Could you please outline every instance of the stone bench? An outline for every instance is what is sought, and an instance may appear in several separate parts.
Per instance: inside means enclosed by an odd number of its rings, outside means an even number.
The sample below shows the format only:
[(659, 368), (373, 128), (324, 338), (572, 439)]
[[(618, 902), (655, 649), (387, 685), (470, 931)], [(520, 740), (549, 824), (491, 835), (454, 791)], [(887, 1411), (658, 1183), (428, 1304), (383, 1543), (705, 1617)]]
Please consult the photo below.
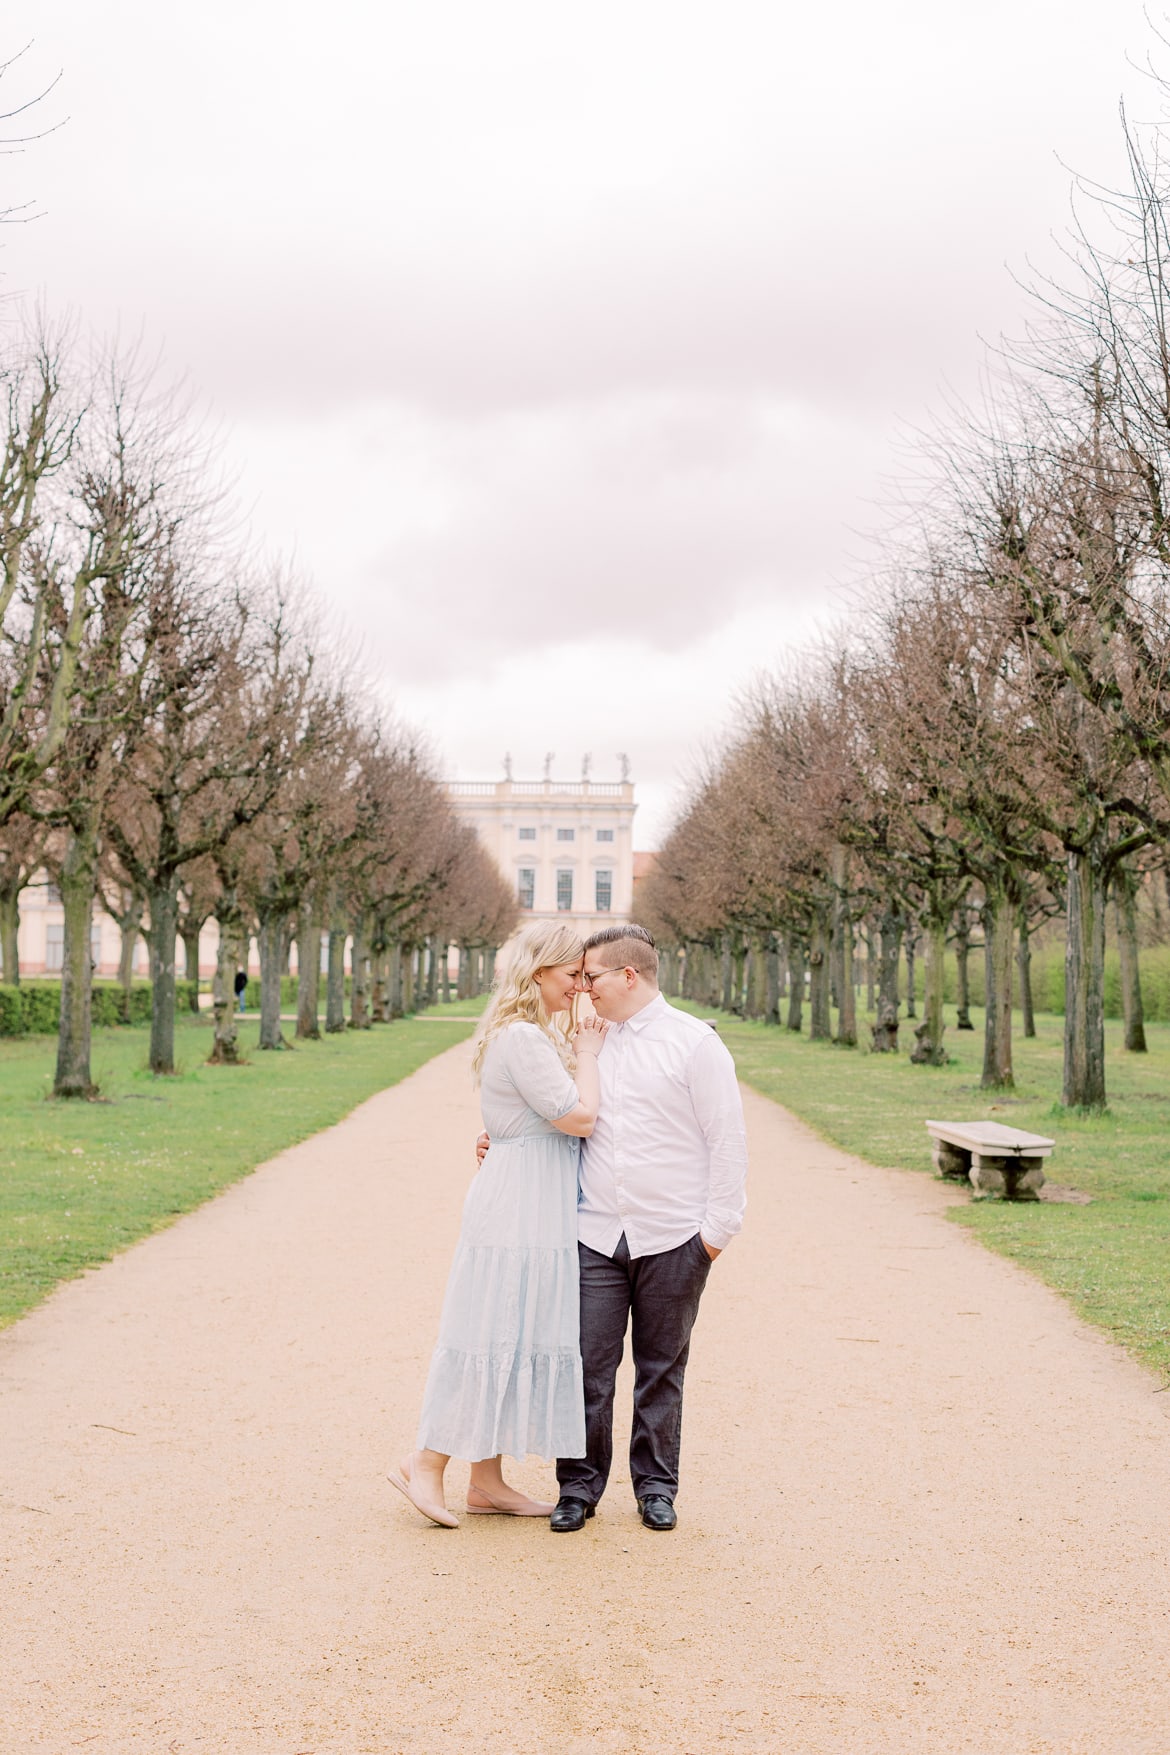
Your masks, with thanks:
[(1000, 1196), (1007, 1199), (1036, 1200), (1045, 1181), (1043, 1161), (1054, 1149), (1055, 1141), (995, 1122), (953, 1122), (926, 1120), (925, 1126), (933, 1141), (933, 1160), (941, 1177), (968, 1180), (977, 1197)]

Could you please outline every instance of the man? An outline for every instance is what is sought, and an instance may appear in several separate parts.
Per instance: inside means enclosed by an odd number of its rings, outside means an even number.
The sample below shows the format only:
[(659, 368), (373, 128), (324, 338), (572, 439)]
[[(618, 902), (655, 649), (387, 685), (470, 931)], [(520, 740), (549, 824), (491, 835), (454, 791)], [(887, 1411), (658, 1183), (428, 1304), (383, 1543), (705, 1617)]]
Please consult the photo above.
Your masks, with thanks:
[(600, 1104), (593, 1135), (582, 1143), (578, 1222), (587, 1455), (557, 1462), (560, 1499), (549, 1521), (553, 1532), (581, 1530), (606, 1489), (612, 1458), (612, 1415), (617, 1371), (630, 1318), (635, 1376), (630, 1475), (642, 1522), (653, 1531), (675, 1528), (684, 1377), (692, 1329), (711, 1264), (741, 1228), (745, 1203), (746, 1145), (742, 1108), (732, 1057), (711, 1026), (669, 1005), (658, 990), (658, 956), (651, 935), (637, 924), (610, 926), (586, 939), (581, 980), (598, 1016), (611, 1026), (599, 1056)]

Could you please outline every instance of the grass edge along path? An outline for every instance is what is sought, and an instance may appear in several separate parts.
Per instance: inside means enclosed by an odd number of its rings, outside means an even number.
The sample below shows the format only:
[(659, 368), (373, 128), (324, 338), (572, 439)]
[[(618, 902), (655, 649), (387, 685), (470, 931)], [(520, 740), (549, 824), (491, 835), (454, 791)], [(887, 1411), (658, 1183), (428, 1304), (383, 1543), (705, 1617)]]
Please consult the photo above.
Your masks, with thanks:
[(715, 1020), (745, 1083), (790, 1110), (829, 1142), (875, 1165), (933, 1174), (925, 1119), (997, 1119), (1056, 1139), (1056, 1150), (1045, 1166), (1050, 1181), (1089, 1196), (1089, 1203), (979, 1201), (954, 1208), (948, 1216), (994, 1250), (1026, 1267), (1067, 1298), (1079, 1313), (1170, 1382), (1170, 1025), (1147, 1025), (1149, 1054), (1126, 1054), (1119, 1022), (1106, 1025), (1109, 1111), (1100, 1117), (1077, 1114), (1060, 1107), (1063, 1018), (1038, 1016), (1036, 1039), (1024, 1040), (1019, 1019), (1013, 1044), (1017, 1088), (1005, 1093), (981, 1091), (982, 1016), (973, 1012), (974, 1033), (946, 1030), (951, 1063), (941, 1069), (910, 1065), (907, 1054), (871, 1055), (868, 1028), (860, 1023), (864, 1042), (855, 1051), (687, 1004), (685, 1009)]
[(206, 1065), (211, 1036), (208, 1019), (179, 1015), (176, 1042), (179, 1073), (156, 1079), (147, 1066), (148, 1031), (124, 1026), (94, 1031), (93, 1065), (102, 1100), (91, 1103), (50, 1100), (56, 1041), (33, 1036), (0, 1042), (0, 1330), (20, 1318), (65, 1279), (74, 1278), (191, 1211), (278, 1153), (345, 1118), (355, 1107), (471, 1034), (482, 1002), (462, 1002), (462, 1018), (436, 1007), (450, 1021), (441, 1029), (427, 1027), (428, 1015), (300, 1043), (289, 1052), (263, 1053), (254, 1048), (246, 1021), (240, 1037), (249, 1063), (234, 1068)]

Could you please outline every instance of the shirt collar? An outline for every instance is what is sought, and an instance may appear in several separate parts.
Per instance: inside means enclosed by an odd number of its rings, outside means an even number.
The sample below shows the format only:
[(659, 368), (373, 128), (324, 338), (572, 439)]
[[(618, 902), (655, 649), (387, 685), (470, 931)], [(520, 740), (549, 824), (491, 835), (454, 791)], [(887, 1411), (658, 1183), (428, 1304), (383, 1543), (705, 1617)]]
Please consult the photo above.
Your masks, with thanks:
[(624, 1021), (624, 1027), (629, 1028), (637, 1032), (650, 1022), (666, 1008), (667, 1003), (660, 991), (649, 1003)]

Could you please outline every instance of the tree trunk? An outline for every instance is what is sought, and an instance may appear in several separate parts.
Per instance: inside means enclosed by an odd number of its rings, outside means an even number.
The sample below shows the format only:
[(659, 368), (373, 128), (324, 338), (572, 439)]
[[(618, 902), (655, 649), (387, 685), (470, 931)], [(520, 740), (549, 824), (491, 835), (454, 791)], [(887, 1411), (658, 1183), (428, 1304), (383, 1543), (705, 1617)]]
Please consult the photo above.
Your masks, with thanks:
[(906, 933), (904, 948), (907, 982), (907, 994), (906, 1015), (908, 1020), (917, 1018), (916, 989), (916, 958), (918, 935), (914, 930)]
[(199, 1014), (199, 941), (203, 921), (197, 923), (184, 919), (181, 935), (184, 946), (184, 964), (185, 980), (189, 984), (188, 999), (188, 1011)]
[(1020, 1001), (1023, 1020), (1023, 1034), (1026, 1039), (1034, 1038), (1036, 1034), (1031, 973), (1030, 932), (1026, 905), (1021, 905), (1018, 915), (1017, 929), (1018, 933), (1016, 956)]
[(121, 993), (120, 1008), (124, 1022), (129, 1023), (131, 1019), (131, 999), (133, 980), (133, 963), (144, 910), (144, 902), (140, 895), (132, 893), (122, 913), (117, 918), (120, 934), (118, 977)]
[(832, 852), (833, 904), (832, 925), (832, 954), (837, 994), (838, 1022), (836, 1041), (842, 1046), (855, 1046), (857, 1041), (856, 1004), (853, 964), (853, 925), (847, 905), (849, 882), (848, 856), (845, 848), (838, 842)]
[(735, 1015), (743, 1016), (746, 1002), (747, 950), (743, 938), (737, 933), (732, 938), (732, 1004), (730, 1009)]
[(721, 938), (720, 955), (720, 1009), (729, 1013), (733, 1008), (733, 988), (734, 976), (731, 937), (730, 933), (724, 933)]
[(432, 934), (427, 943), (427, 970), (426, 995), (428, 1007), (438, 1003), (439, 980), (439, 945), (437, 936)]
[(767, 1024), (780, 1025), (781, 971), (780, 952), (776, 935), (768, 936), (765, 958), (765, 978), (764, 1019)]
[(787, 959), (790, 978), (790, 987), (786, 1026), (791, 1031), (799, 1033), (802, 1027), (802, 1006), (805, 982), (805, 952), (803, 942), (794, 935), (789, 935)]
[[(393, 1003), (392, 997), (391, 1016), (400, 1018), (415, 1011), (415, 952), (413, 946), (396, 946), (399, 987), (397, 1009)], [(473, 952), (472, 964), (473, 994), (478, 990), (477, 972), (478, 956)]]
[(92, 1097), (95, 1093), (90, 1071), (92, 983), (91, 929), (97, 877), (97, 831), (88, 824), (83, 830), (70, 833), (60, 878), (60, 888), (64, 910), (64, 939), (57, 1060), (53, 1094), (57, 1097)]
[(855, 1047), (858, 1042), (856, 1000), (856, 990), (853, 977), (853, 923), (843, 911), (838, 928), (841, 948), (838, 963), (838, 977), (840, 984), (840, 993), (836, 1041), (840, 1046)]
[(958, 1011), (956, 1027), (961, 1031), (974, 1031), (974, 1026), (970, 1018), (969, 979), (969, 964), (970, 932), (967, 905), (964, 900), (957, 912), (955, 934), (957, 981), (957, 1003)]
[(867, 1014), (874, 1014), (876, 1006), (876, 977), (875, 932), (874, 923), (871, 921), (866, 923), (864, 934), (866, 949), (866, 1004)]
[(744, 988), (743, 1011), (746, 1018), (757, 1019), (763, 1015), (763, 956), (759, 937), (754, 934), (746, 944), (744, 963)]
[(318, 1019), (320, 988), (321, 932), (316, 904), (310, 896), (301, 901), (297, 923), (298, 969), (296, 1038), (318, 1040), (321, 1034)]
[(871, 1028), (871, 1053), (898, 1052), (899, 1007), (898, 976), (904, 921), (896, 909), (889, 907), (883, 914), (879, 923), (879, 972), (875, 1023)]
[(916, 1044), (909, 1057), (912, 1063), (939, 1066), (946, 1065), (947, 1056), (943, 1043), (944, 1028), (943, 999), (947, 916), (936, 901), (927, 917), (925, 932), (925, 983), (923, 1020), (915, 1032)]
[(484, 953), (484, 980), (485, 990), (490, 992), (495, 983), (495, 969), (498, 952), (498, 947), (489, 944)]
[(388, 952), (380, 936), (380, 929), (376, 929), (378, 936), (372, 941), (370, 965), (370, 1014), (372, 1022), (382, 1023), (389, 1020), (389, 992), (387, 963)]
[(832, 1036), (830, 1000), (831, 956), (828, 907), (818, 904), (813, 911), (809, 957), (810, 979), (810, 1041), (830, 1041)]
[(328, 936), (325, 1033), (338, 1033), (346, 1030), (345, 1003), (345, 979), (344, 964), (347, 924), (344, 914), (336, 906), (332, 911)]
[[(388, 950), (388, 987), (384, 993), (380, 1022), (403, 1018), (404, 1013), (404, 999), (405, 991), (403, 946), (396, 941)], [(471, 997), (471, 961), (469, 951), (467, 955), (467, 997)]]
[(451, 989), (449, 965), (450, 944), (444, 937), (439, 946), (440, 957), (439, 964), (439, 1003), (449, 1005), (451, 997)]
[(219, 941), (212, 991), (212, 1005), (214, 1024), (214, 1038), (209, 1064), (234, 1066), (240, 1064), (238, 1044), (237, 1001), (235, 991), (235, 975), (239, 969), (246, 968), (247, 948), (243, 922), (234, 891), (226, 891), (220, 900), (217, 917)]
[(1137, 888), (1132, 871), (1122, 863), (1115, 870), (1113, 881), (1120, 969), (1121, 995), (1124, 1025), (1124, 1048), (1130, 1052), (1145, 1053), (1147, 1049), (1144, 1027), (1144, 1011), (1141, 988), (1136, 903)]
[(19, 888), (9, 884), (0, 889), (0, 956), (3, 968), (3, 981), (8, 985), (19, 986), (20, 979), (18, 941), (19, 921)]
[(371, 1026), (370, 1007), (370, 968), (368, 942), (368, 920), (359, 910), (354, 917), (351, 957), (351, 998), (350, 1029), (368, 1030)]
[(259, 942), (261, 998), (259, 1047), (263, 1050), (284, 1050), (290, 1047), (281, 1030), (281, 981), (287, 958), (286, 921), (282, 914), (274, 910), (260, 918)]
[(465, 944), (459, 943), (458, 954), (457, 996), (461, 1000), (471, 997), (471, 977), (470, 954), (468, 948)]
[(1099, 1111), (1106, 1106), (1104, 1043), (1104, 986), (1105, 886), (1102, 862), (1095, 848), (1069, 850), (1067, 857), (1067, 922), (1063, 1102), (1066, 1107)]
[(985, 948), (985, 1037), (981, 1089), (1013, 1088), (1014, 1084), (1012, 1060), (1012, 976), (1016, 904), (1003, 888), (986, 886), (982, 914)]
[(150, 1069), (156, 1075), (171, 1075), (175, 1072), (174, 1057), (176, 995), (176, 948), (178, 932), (178, 886), (175, 880), (151, 888), (149, 903), (151, 925), (149, 939), (152, 987)]

